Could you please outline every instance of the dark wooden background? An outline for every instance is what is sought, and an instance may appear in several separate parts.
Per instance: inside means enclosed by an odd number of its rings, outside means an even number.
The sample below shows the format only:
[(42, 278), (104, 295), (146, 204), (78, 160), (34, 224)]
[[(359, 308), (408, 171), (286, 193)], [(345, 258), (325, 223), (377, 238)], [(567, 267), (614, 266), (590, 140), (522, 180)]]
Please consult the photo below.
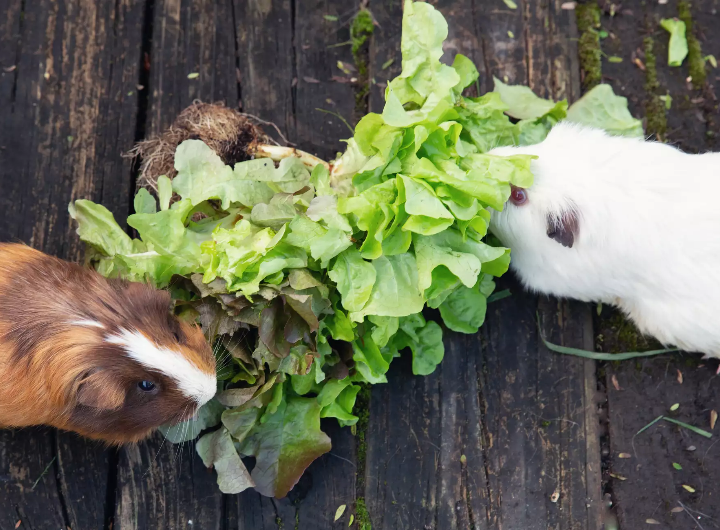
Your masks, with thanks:
[[(397, 530), (506, 529), (610, 530), (619, 527), (604, 515), (611, 504), (622, 528), (720, 529), (720, 431), (709, 440), (665, 422), (635, 436), (635, 432), (678, 402), (677, 418), (709, 430), (710, 410), (720, 410), (717, 364), (687, 354), (609, 364), (549, 353), (539, 340), (535, 316), (538, 310), (545, 335), (555, 343), (611, 351), (646, 344), (611, 310), (529, 295), (508, 275), (498, 287), (512, 290), (512, 296), (491, 304), (486, 324), (476, 337), (446, 333), (446, 359), (433, 376), (412, 377), (408, 360), (395, 361), (387, 384), (373, 388), (357, 437), (329, 421), (325, 426), (333, 441), (332, 452), (316, 461), (286, 499), (272, 500), (251, 492), (224, 497), (190, 446), (180, 452), (157, 437), (138, 446), (112, 452), (70, 434), (44, 429), (0, 432), (0, 529), (241, 529), (246, 530), (347, 528), (352, 513), (353, 528)], [(83, 252), (65, 211), (69, 200), (89, 198), (108, 206), (122, 223), (130, 211), (135, 179), (130, 160), (121, 157), (137, 140), (163, 130), (192, 100), (220, 101), (273, 122), (301, 148), (330, 159), (350, 133), (340, 119), (315, 109), (331, 110), (353, 123), (363, 112), (382, 110), (384, 82), (400, 71), (399, 45), (402, 5), (397, 0), (0, 0), (0, 141), (0, 239), (22, 241), (66, 259), (79, 259)], [(480, 72), (480, 90), (492, 90), (492, 75), (512, 83), (527, 84), (543, 97), (578, 99), (584, 85), (578, 51), (578, 12), (560, 0), (518, 0), (514, 10), (501, 0), (434, 0), (450, 24), (447, 59), (460, 51), (474, 60)], [(695, 88), (688, 80), (688, 62), (678, 69), (667, 67), (667, 34), (657, 26), (658, 18), (678, 16), (678, 1), (601, 1), (603, 79), (628, 98), (635, 116), (648, 116), (658, 95), (672, 94), (665, 138), (692, 152), (717, 148), (719, 129), (714, 95), (720, 72), (708, 65), (707, 81)], [(360, 58), (368, 64), (369, 99), (355, 102), (365, 83), (341, 83), (337, 60), (354, 65), (349, 41), (348, 21), (365, 5), (377, 20), (374, 33)], [(720, 57), (720, 0), (697, 0), (690, 6), (702, 52)], [(657, 85), (643, 69), (648, 37), (657, 57)], [(337, 507), (348, 505), (339, 522), (332, 522)]]

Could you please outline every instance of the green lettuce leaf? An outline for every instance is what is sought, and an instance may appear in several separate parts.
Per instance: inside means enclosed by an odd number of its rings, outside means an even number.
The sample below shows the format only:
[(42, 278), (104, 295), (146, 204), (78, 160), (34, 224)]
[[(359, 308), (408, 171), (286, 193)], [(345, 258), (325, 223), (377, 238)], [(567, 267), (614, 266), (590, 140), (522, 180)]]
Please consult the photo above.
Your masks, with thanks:
[(512, 117), (520, 120), (540, 118), (548, 113), (556, 106), (555, 102), (537, 97), (530, 88), (518, 85), (513, 86), (505, 84), (497, 78), (493, 77), (494, 83), (494, 91), (499, 95), (501, 99), (507, 106), (506, 113)]
[(686, 33), (686, 26), (684, 21), (676, 19), (663, 19), (660, 23), (661, 27), (670, 33), (670, 37), (668, 49), (668, 64), (672, 67), (680, 67), (688, 54), (688, 47)]
[(196, 414), (194, 418), (174, 425), (164, 425), (159, 428), (160, 432), (164, 435), (167, 440), (175, 444), (185, 442), (197, 438), (200, 433), (206, 429), (217, 426), (220, 422), (224, 409), (220, 403), (213, 399), (201, 407)]
[(381, 257), (371, 262), (376, 274), (376, 279), (366, 305), (358, 311), (352, 311), (349, 315), (352, 320), (359, 322), (367, 315), (398, 317), (418, 313), (423, 309), (424, 299), (418, 287), (418, 270), (415, 258), (412, 254), (407, 253), (394, 256)]
[(600, 84), (589, 91), (569, 108), (567, 114), (567, 121), (602, 129), (613, 135), (633, 137), (645, 137), (641, 121), (632, 117), (628, 109), (627, 98), (615, 95), (611, 86), (606, 84)]

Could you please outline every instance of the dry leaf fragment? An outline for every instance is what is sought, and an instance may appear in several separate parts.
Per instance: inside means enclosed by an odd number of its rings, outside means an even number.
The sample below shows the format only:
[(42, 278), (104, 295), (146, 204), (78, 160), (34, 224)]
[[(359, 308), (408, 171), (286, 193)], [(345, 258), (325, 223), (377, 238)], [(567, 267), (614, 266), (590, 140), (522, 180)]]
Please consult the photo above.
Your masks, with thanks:
[(303, 79), (306, 83), (317, 84), (321, 82), (312, 77), (306, 76), (304, 76)]
[(654, 519), (650, 518), (645, 520), (646, 523), (652, 525), (659, 525), (662, 523)]
[(684, 511), (685, 510), (681, 507), (676, 507), (671, 510), (671, 513), (679, 513)]
[(22, 520), (18, 520), (16, 523), (14, 528), (16, 529), (19, 528), (22, 522)]
[(344, 513), (346, 508), (346, 504), (342, 504), (337, 508), (334, 519), (334, 522), (338, 521), (341, 518)]
[(627, 480), (627, 478), (621, 475), (613, 473), (610, 473), (610, 476), (619, 480), (623, 481)]
[(688, 485), (683, 484), (682, 487), (687, 491), (691, 493), (695, 493), (696, 491), (694, 488)]
[(677, 375), (677, 380), (681, 385), (683, 382), (683, 377), (682, 373), (678, 368), (677, 372), (678, 376)]
[(622, 459), (627, 459), (631, 458), (631, 455), (628, 453), (619, 453), (618, 457)]
[(686, 448), (687, 451), (692, 452), (697, 450), (696, 446), (692, 445)]
[(612, 383), (615, 389), (615, 390), (620, 391), (620, 387), (616, 376), (614, 373), (611, 378)]
[(561, 9), (566, 10), (573, 10), (577, 7), (577, 2), (573, 1), (571, 2), (565, 2), (561, 5)]
[(640, 58), (636, 57), (635, 57), (633, 61), (640, 70), (645, 71), (646, 69), (645, 65)]
[(718, 417), (718, 412), (715, 410), (711, 410), (710, 415), (710, 430), (714, 430)]
[(17, 67), (16, 65), (11, 65), (13, 66), (5, 67), (4, 66), (3, 71), (7, 73), (13, 72)]

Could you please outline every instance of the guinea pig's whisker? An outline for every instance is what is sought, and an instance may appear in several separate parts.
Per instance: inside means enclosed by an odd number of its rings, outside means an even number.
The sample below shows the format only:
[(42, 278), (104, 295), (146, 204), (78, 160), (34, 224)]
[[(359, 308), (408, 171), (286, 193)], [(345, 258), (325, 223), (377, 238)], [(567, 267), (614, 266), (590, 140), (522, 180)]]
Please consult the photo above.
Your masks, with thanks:
[(162, 450), (167, 439), (164, 435), (160, 446), (153, 459), (148, 463), (148, 467), (146, 471), (143, 475), (143, 479), (150, 473), (152, 465), (156, 462), (161, 451)]

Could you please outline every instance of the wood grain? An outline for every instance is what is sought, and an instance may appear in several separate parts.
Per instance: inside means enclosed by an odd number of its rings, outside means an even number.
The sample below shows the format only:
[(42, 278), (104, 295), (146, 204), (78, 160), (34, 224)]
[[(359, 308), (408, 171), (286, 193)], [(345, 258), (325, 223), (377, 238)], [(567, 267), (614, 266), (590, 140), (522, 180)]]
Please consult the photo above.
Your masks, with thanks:
[(197, 99), (210, 103), (220, 101), (233, 108), (238, 108), (239, 99), (235, 53), (235, 30), (233, 5), (230, 1), (215, 2), (208, 0), (161, 0), (153, 3), (152, 46), (149, 58), (150, 64), (150, 77), (147, 131), (149, 135), (159, 134), (171, 123), (181, 111)]

